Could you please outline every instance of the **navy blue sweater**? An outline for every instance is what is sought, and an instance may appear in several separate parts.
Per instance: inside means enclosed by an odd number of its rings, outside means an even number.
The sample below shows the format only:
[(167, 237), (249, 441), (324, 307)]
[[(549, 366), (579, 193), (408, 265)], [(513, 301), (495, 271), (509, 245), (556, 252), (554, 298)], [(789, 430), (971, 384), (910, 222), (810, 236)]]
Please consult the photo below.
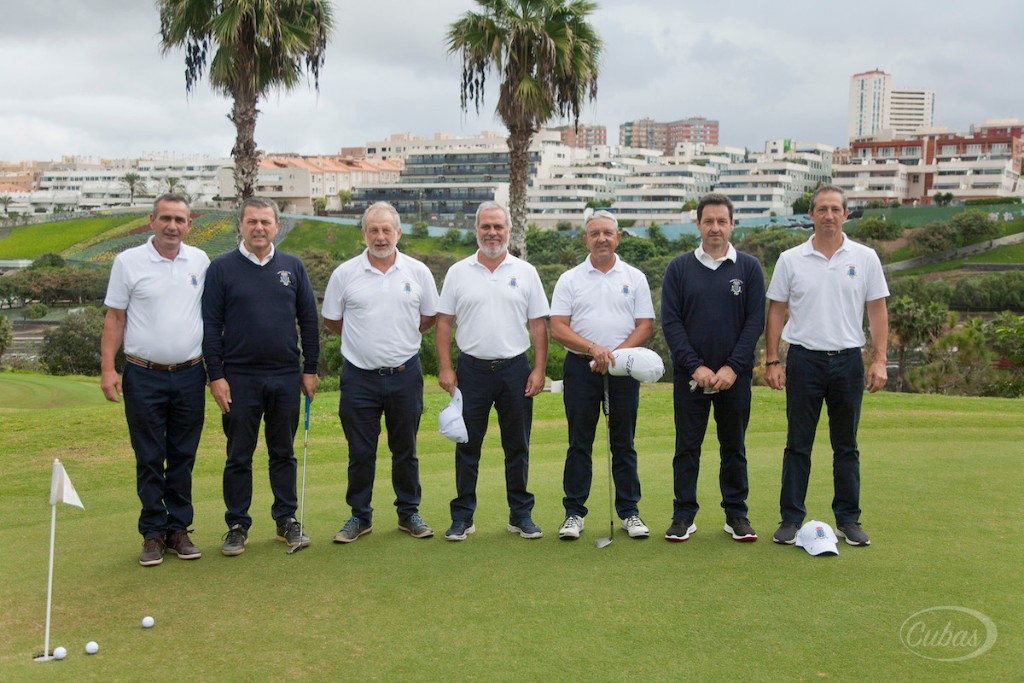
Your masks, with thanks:
[(318, 316), (315, 296), (303, 263), (296, 257), (277, 250), (269, 263), (259, 267), (235, 249), (213, 259), (207, 271), (202, 306), (204, 325), (203, 351), (210, 380), (223, 379), (225, 366), (233, 371), (277, 373), (294, 371), (300, 364), (299, 335), (302, 341), (303, 373), (315, 374), (319, 353)]
[(667, 268), (663, 284), (661, 319), (664, 335), (671, 353), (674, 371), (690, 377), (697, 368), (703, 365), (716, 372), (726, 364), (739, 374), (752, 372), (756, 343), (763, 331), (765, 320), (765, 285), (761, 265), (754, 256), (737, 251), (737, 262), (725, 261), (714, 271), (702, 265), (693, 251), (674, 257)]

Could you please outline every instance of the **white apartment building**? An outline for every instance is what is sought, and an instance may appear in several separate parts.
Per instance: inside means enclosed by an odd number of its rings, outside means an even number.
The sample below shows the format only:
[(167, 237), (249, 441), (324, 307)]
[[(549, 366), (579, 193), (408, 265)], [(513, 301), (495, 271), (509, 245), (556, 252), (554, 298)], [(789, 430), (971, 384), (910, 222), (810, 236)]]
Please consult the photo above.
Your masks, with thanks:
[(980, 158), (973, 160), (953, 158), (947, 161), (940, 161), (936, 164), (934, 179), (927, 195), (932, 198), (938, 193), (951, 193), (955, 199), (960, 200), (984, 197), (1024, 197), (1024, 190), (1020, 182), (1020, 174), (1014, 170), (1013, 160), (1008, 158)]
[(934, 125), (934, 110), (935, 96), (933, 91), (921, 89), (893, 89), (890, 96), (889, 119), (889, 125), (898, 135), (911, 135), (920, 129)]
[(883, 71), (877, 70), (856, 74), (851, 77), (850, 83), (848, 109), (848, 137), (850, 141), (874, 135), (885, 129), (893, 129), (898, 135), (911, 135), (920, 128), (934, 125), (935, 91), (916, 88), (893, 88), (891, 76)]
[(689, 201), (698, 201), (701, 196), (711, 191), (719, 179), (718, 167), (694, 164), (676, 164), (662, 163), (635, 166), (631, 175), (626, 178), (617, 193), (615, 204), (616, 215), (623, 219), (633, 219), (639, 225), (647, 225), (654, 221), (660, 224), (681, 222), (689, 217), (688, 211), (684, 216), (683, 205)]

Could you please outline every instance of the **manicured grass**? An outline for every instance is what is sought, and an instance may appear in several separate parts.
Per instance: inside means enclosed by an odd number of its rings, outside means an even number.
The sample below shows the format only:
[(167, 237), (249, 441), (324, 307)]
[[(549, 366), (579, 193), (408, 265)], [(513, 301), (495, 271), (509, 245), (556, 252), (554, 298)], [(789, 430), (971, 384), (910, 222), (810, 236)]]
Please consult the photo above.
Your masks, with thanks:
[(1017, 244), (1000, 247), (987, 252), (967, 258), (966, 261), (973, 263), (1024, 263), (1024, 244)]
[(0, 241), (0, 258), (29, 258), (34, 259), (46, 253), (56, 253), (110, 229), (138, 219), (138, 215), (123, 215), (78, 219), (18, 227), (13, 228), (11, 234)]
[[(697, 534), (685, 544), (668, 544), (659, 537), (671, 519), (673, 433), (669, 385), (644, 386), (637, 440), (644, 497), (640, 508), (655, 537), (635, 542), (619, 531), (612, 546), (599, 550), (591, 542), (607, 532), (604, 427), (599, 427), (591, 508), (582, 540), (558, 541), (566, 434), (561, 399), (548, 393), (536, 398), (529, 483), (545, 538), (528, 542), (505, 532), (507, 509), (495, 418), (481, 460), (476, 534), (462, 544), (412, 539), (395, 528), (387, 451), (382, 445), (375, 496), (375, 532), (350, 545), (333, 545), (330, 538), (349, 515), (344, 503), (346, 448), (337, 418), (337, 393), (318, 395), (311, 420), (306, 512), (312, 547), (290, 557), (274, 538), (264, 453), (256, 457), (251, 543), (242, 557), (221, 557), (223, 436), (212, 401), (195, 472), (195, 539), (205, 556), (195, 563), (168, 557), (160, 568), (139, 568), (134, 466), (121, 406), (103, 402), (96, 380), (0, 375), (0, 471), (5, 507), (0, 529), (5, 616), (0, 625), (4, 679), (141, 680), (155, 675), (199, 680), (485, 680), (489, 681), (1010, 680), (1018, 677), (1024, 629), (1018, 587), (1024, 551), (1012, 522), (1020, 506), (1019, 468), (1024, 456), (1024, 403), (1012, 400), (881, 394), (866, 397), (861, 429), (864, 524), (874, 540), (870, 548), (841, 547), (839, 556), (813, 558), (797, 548), (773, 545), (785, 424), (783, 394), (755, 388), (748, 442), (751, 520), (762, 537), (756, 544), (736, 544), (721, 531), (715, 447), (706, 443)], [(988, 654), (949, 664), (918, 657), (900, 643), (900, 624), (919, 610), (946, 604), (979, 610), (998, 626), (998, 640)], [(453, 446), (436, 432), (436, 416), (446, 398), (429, 378), (420, 441), (424, 516), (440, 535), (448, 524), (448, 502), (454, 491)], [(42, 647), (50, 509), (46, 500), (53, 457), (63, 460), (87, 509), (59, 506), (52, 642), (70, 649), (65, 662), (41, 664), (29, 660)], [(829, 522), (832, 491), (826, 431), (820, 431), (808, 502), (809, 516)], [(100, 642), (100, 653), (90, 658), (81, 652), (87, 639)], [(156, 628), (142, 630), (138, 620), (154, 615)]]
[(360, 229), (356, 226), (350, 226), (307, 219), (298, 221), (279, 246), (287, 252), (296, 254), (305, 249), (318, 249), (325, 250), (337, 258), (346, 259), (361, 251), (364, 245), (362, 241)]

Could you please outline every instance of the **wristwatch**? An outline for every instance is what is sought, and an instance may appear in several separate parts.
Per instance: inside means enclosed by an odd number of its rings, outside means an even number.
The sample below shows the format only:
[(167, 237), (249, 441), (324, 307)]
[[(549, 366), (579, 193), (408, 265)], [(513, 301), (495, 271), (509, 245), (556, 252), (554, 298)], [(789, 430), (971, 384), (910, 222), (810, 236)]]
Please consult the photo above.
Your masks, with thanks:
[(768, 368), (775, 365), (781, 365), (781, 361), (777, 359), (775, 360), (766, 362), (765, 364), (765, 368)]

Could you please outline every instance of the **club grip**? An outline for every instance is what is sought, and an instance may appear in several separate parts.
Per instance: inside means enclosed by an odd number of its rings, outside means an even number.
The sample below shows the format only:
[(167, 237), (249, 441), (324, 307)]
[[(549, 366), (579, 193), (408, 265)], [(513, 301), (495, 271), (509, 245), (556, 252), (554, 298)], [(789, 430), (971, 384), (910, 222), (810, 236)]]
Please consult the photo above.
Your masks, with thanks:
[(304, 429), (307, 430), (309, 429), (309, 425), (311, 402), (311, 398), (307, 395), (305, 395), (304, 425)]

